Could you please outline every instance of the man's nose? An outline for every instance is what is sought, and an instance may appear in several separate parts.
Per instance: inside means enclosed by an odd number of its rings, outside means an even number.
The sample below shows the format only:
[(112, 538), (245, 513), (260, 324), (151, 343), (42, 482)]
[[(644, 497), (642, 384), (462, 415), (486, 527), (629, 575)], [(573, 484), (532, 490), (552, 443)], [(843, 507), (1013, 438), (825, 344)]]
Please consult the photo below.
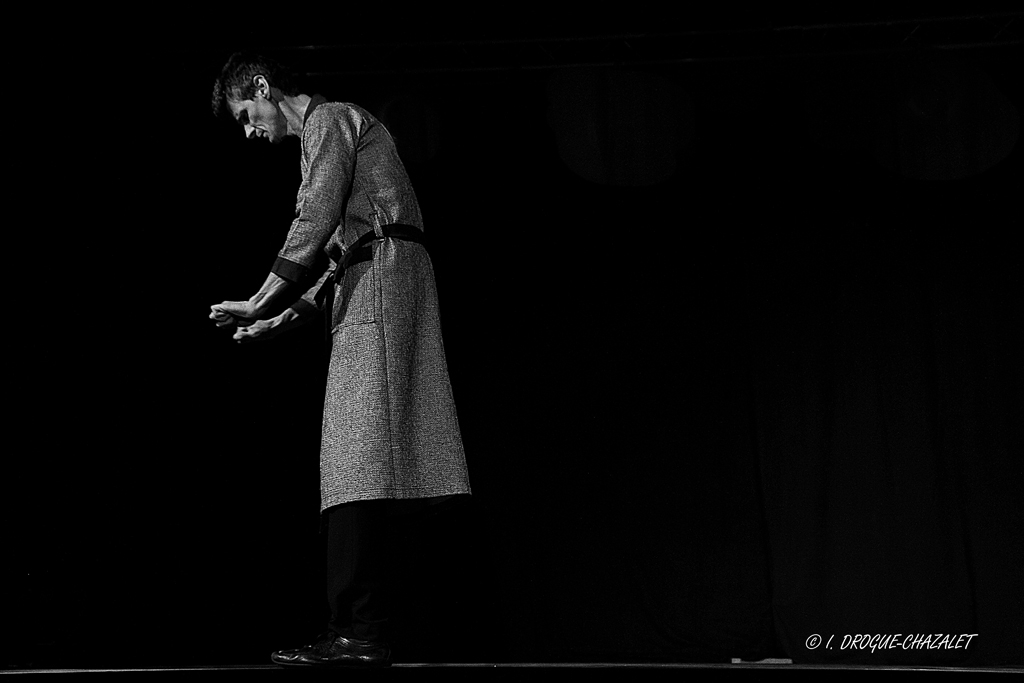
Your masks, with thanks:
[(244, 124), (245, 135), (247, 139), (252, 139), (255, 128), (248, 124)]

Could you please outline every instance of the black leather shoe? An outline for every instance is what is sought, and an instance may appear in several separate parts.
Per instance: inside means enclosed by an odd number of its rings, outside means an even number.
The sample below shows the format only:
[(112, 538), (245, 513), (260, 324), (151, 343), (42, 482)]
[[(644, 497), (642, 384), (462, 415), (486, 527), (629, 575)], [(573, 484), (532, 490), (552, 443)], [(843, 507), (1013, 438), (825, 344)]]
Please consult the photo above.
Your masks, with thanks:
[(386, 643), (345, 638), (332, 632), (327, 632), (319, 637), (316, 643), (302, 648), (276, 651), (271, 656), (272, 662), (282, 666), (321, 667), (340, 666), (388, 666), (390, 662), (390, 648)]

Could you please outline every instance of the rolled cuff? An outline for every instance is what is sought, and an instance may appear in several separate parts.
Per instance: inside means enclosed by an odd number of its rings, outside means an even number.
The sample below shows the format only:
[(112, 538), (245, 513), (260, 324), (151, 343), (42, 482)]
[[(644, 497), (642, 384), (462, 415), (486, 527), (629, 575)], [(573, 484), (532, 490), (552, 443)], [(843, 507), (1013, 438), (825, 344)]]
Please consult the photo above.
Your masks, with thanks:
[(298, 283), (304, 280), (310, 272), (310, 269), (298, 263), (279, 257), (275, 261), (271, 270), (280, 277), (292, 283)]
[(304, 298), (300, 298), (293, 303), (290, 307), (298, 314), (303, 317), (319, 313), (319, 309), (315, 304), (311, 303)]

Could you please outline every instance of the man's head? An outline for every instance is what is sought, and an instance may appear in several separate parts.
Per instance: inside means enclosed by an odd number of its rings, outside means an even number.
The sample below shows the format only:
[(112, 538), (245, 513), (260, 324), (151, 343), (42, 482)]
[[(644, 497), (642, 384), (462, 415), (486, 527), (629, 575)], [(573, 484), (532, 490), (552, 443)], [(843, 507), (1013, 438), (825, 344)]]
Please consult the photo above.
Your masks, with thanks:
[(291, 72), (272, 60), (255, 54), (235, 53), (224, 66), (219, 77), (215, 82), (211, 102), (215, 116), (229, 116), (244, 127), (246, 136), (250, 138), (265, 137), (274, 143), (281, 142), (288, 133), (287, 122), (280, 106), (283, 97), (299, 95)]

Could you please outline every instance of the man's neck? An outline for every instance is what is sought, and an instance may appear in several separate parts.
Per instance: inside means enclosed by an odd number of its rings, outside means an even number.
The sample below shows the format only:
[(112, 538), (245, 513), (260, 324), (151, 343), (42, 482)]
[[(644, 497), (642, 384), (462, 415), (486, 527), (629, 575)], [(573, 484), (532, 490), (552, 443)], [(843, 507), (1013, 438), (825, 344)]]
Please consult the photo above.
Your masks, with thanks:
[(294, 96), (284, 95), (280, 101), (280, 108), (286, 119), (289, 133), (301, 137), (305, 118), (305, 114), (312, 97), (302, 94)]

